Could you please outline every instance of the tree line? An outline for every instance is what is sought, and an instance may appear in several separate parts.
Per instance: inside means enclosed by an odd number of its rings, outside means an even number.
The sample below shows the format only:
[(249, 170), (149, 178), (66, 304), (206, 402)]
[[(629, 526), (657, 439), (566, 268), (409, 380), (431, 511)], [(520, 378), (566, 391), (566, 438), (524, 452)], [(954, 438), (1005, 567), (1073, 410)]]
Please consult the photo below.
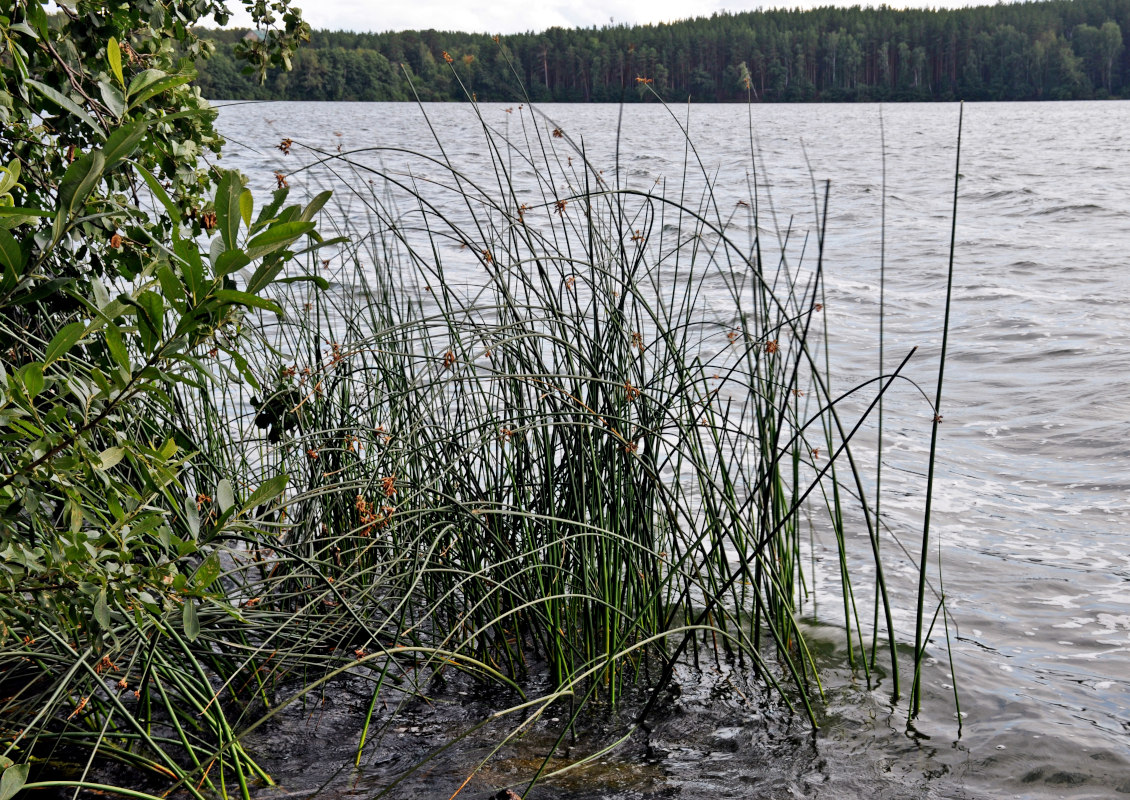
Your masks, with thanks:
[(1130, 96), (1130, 51), (1123, 42), (1130, 29), (1130, 0), (1048, 0), (956, 9), (826, 8), (725, 13), (666, 24), (563, 29), (503, 36), (431, 30), (373, 33), (316, 30), (309, 45), (293, 56), (293, 70), (271, 69), (263, 82), (241, 71), (234, 50), (257, 36), (246, 28), (211, 31), (215, 54), (198, 62), (200, 88), (205, 96), (220, 99), (352, 100), (366, 101), (457, 100), (472, 95), (481, 101), (612, 102), (656, 99), (705, 102), (758, 101), (909, 101), (1086, 99)]

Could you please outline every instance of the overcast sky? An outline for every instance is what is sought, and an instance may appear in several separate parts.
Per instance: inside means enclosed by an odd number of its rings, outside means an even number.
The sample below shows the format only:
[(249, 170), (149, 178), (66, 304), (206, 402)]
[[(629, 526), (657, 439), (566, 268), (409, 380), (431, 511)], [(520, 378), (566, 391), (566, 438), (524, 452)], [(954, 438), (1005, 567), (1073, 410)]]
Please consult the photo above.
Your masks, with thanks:
[[(829, 0), (796, 0), (760, 4), (753, 0), (657, 0), (645, 3), (636, 0), (452, 0), (292, 0), (312, 27), (336, 30), (373, 31), (420, 29), (456, 30), (489, 33), (509, 33), (544, 30), (550, 27), (598, 27), (612, 23), (618, 24), (655, 23), (708, 15), (720, 11), (746, 11), (760, 8), (829, 5)], [(989, 0), (891, 0), (890, 7), (949, 7), (988, 4)], [(240, 9), (230, 25), (248, 25), (238, 0), (229, 0), (229, 7)], [(856, 5), (849, 0), (830, 0), (834, 5)]]

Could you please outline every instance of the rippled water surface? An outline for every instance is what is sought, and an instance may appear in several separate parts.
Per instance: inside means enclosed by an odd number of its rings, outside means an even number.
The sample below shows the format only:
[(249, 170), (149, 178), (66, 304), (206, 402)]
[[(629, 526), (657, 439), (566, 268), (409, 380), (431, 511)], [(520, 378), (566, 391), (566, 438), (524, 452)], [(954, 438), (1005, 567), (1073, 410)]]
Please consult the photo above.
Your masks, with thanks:
[[(924, 716), (908, 731), (905, 701), (892, 705), (883, 681), (871, 692), (852, 679), (841, 654), (828, 645), (829, 690), (824, 727), (814, 739), (758, 703), (741, 675), (714, 668), (682, 675), (682, 689), (651, 736), (631, 741), (596, 767), (533, 796), (572, 798), (715, 797), (942, 797), (1107, 798), (1130, 792), (1130, 313), (1130, 103), (968, 104), (962, 142), (952, 310), (932, 533), (939, 550), (964, 724), (959, 736), (942, 628), (935, 629)], [(701, 106), (669, 112), (654, 105), (608, 106), (546, 106), (549, 123), (525, 110), (488, 104), (481, 112), (488, 123), (519, 137), (534, 124), (562, 128), (612, 180), (619, 155), (620, 185), (700, 187), (710, 180), (723, 218), (751, 198), (755, 174), (761, 195), (762, 236), (786, 236), (798, 247), (814, 225), (823, 180), (831, 180), (824, 263), (834, 380), (844, 386), (877, 373), (880, 266), (885, 259), (885, 359), (889, 368), (917, 345), (908, 373), (931, 398), (936, 382), (949, 243), (958, 107), (943, 105), (884, 106), (869, 105)], [(285, 157), (273, 147), (283, 136), (332, 152), (380, 145), (437, 151), (421, 110), (408, 104), (279, 104), (233, 105), (222, 110), (218, 124), (229, 140), (224, 160), (267, 188), (279, 169), (301, 190), (313, 173), (294, 173), (306, 150)], [(908, 384), (890, 397), (882, 509), (890, 533), (916, 556), (931, 413), (921, 394)], [(290, 752), (279, 771), (285, 789), (307, 792), (326, 780), (336, 796), (372, 796), (397, 761), (446, 736), (442, 711), (422, 707), (419, 724), (397, 721), (360, 770), (331, 777)], [(480, 125), (466, 104), (425, 107), (449, 157), (473, 175), (488, 176)], [(338, 712), (333, 732), (305, 722), (279, 734), (291, 751), (297, 743), (324, 765), (350, 756), (350, 714)], [(467, 790), (477, 797), (507, 783), (536, 748), (537, 732), (528, 754), (506, 749)], [(448, 753), (415, 789), (416, 796), (438, 796), (484, 746), (480, 740), (464, 759)], [(915, 566), (909, 556), (891, 566), (901, 603), (910, 604)], [(896, 617), (903, 641), (913, 642), (912, 614)], [(884, 245), (882, 133), (887, 141)], [(696, 152), (687, 152), (679, 123), (688, 126)], [(818, 619), (834, 624), (836, 610), (820, 607)], [(473, 718), (475, 697), (453, 719)], [(385, 152), (382, 162), (396, 169), (398, 155)]]

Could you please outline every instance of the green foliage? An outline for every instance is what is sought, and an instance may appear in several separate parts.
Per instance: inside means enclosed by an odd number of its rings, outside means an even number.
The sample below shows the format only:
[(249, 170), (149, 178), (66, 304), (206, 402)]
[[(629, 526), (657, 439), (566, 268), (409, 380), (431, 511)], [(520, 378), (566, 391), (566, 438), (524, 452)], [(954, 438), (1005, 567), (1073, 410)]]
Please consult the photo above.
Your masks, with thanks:
[(0, 757), (0, 768), (2, 772), (0, 776), (0, 800), (11, 800), (21, 789), (26, 781), (29, 768), (27, 764), (18, 765), (13, 763), (11, 759), (4, 757)]
[[(193, 465), (200, 446), (176, 419), (175, 387), (240, 379), (242, 332), (249, 309), (280, 309), (265, 295), (303, 238), (320, 245), (310, 209), (284, 206), (284, 190), (253, 223), (253, 201), (239, 174), (205, 165), (201, 157), (221, 144), (212, 126), (213, 112), (191, 84), (196, 72), (179, 54), (202, 55), (209, 48), (190, 27), (204, 15), (227, 19), (222, 2), (197, 0), (171, 8), (159, 2), (63, 2), (54, 17), (40, 0), (0, 2), (0, 562), (0, 659), (3, 663), (5, 767), (0, 792), (10, 797), (28, 776), (28, 760), (64, 724), (83, 710), (117, 702), (88, 668), (111, 651), (142, 652), (146, 642), (174, 638), (179, 627), (190, 641), (200, 634), (198, 606), (226, 602), (217, 589), (218, 567), (209, 542), (249, 522), (234, 511), (201, 519)], [(286, 26), (262, 39), (256, 64), (284, 63), (306, 29), (297, 14), (283, 3), (251, 10), (267, 26), (279, 12)], [(210, 733), (227, 748), (225, 758), (241, 761), (226, 726), (217, 722)], [(31, 719), (21, 694), (48, 686)], [(163, 774), (177, 774), (178, 762), (163, 756)], [(57, 658), (73, 662), (70, 670), (57, 670)], [(270, 485), (270, 496), (281, 490), (281, 475)]]
[[(489, 155), (498, 186), (476, 185), (467, 165), (392, 151), (406, 162), (375, 169), (370, 158), (304, 166), (306, 178), (351, 176), (357, 200), (329, 218), (351, 242), (321, 266), (340, 291), (310, 294), (302, 287), (275, 297), (290, 313), (270, 334), (278, 349), (251, 349), (258, 384), (224, 384), (217, 395), (195, 398), (191, 417), (213, 420), (214, 512), (236, 504), (224, 479), (251, 486), (278, 472), (292, 478), (269, 523), (275, 536), (250, 537), (223, 577), (257, 631), (246, 648), (272, 655), (271, 677), (303, 665), (302, 696), (345, 670), (374, 684), (366, 725), (386, 726), (384, 675), (397, 673), (411, 651), (414, 689), (456, 664), (497, 679), (491, 669), (550, 692), (519, 706), (530, 722), (555, 698), (570, 697), (572, 725), (594, 697), (614, 703), (645, 682), (654, 702), (681, 655), (716, 659), (764, 678), (816, 718), (820, 681), (802, 620), (818, 581), (805, 574), (812, 538), (824, 535), (837, 556), (848, 660), (861, 679), (900, 693), (898, 647), (883, 565), (900, 552), (880, 553), (881, 530), (851, 445), (863, 419), (837, 406), (849, 395), (875, 403), (901, 371), (834, 397), (825, 376), (820, 256), (783, 232), (765, 237), (764, 187), (729, 212), (707, 191), (696, 205), (683, 185), (667, 195), (617, 186), (536, 116), (514, 140), (484, 124), (480, 151)], [(451, 177), (406, 185), (417, 159)], [(874, 565), (875, 587), (852, 584), (859, 558)], [(534, 165), (542, 194), (510, 170)], [(249, 431), (253, 423), (263, 434), (231, 444), (227, 431)], [(460, 280), (470, 269), (480, 278), (470, 291)], [(199, 639), (215, 635), (203, 619)], [(473, 197), (474, 215), (460, 212)]]
[(993, 100), (1075, 99), (1130, 93), (1130, 62), (1122, 40), (1130, 25), (1130, 0), (1047, 0), (956, 9), (834, 8), (727, 13), (665, 24), (548, 31), (504, 36), (428, 30), (365, 34), (318, 30), (294, 62), (294, 72), (270, 71), (261, 85), (240, 75), (232, 53), (244, 31), (213, 31), (217, 56), (201, 66), (201, 88), (208, 97), (230, 99), (369, 100), (413, 99), (413, 88), (423, 100), (460, 100), (466, 91), (485, 101), (654, 102), (655, 94), (641, 90), (636, 78), (650, 79), (658, 94), (672, 101), (712, 101)]
[[(195, 34), (192, 24), (207, 16), (226, 22), (227, 12), (220, 0), (195, 0), (170, 10), (160, 2), (70, 2), (61, 4), (60, 13), (49, 18), (40, 0), (8, 0), (0, 18), (0, 161), (21, 169), (21, 203), (42, 210), (63, 199), (66, 216), (54, 229), (49, 259), (42, 266), (55, 277), (68, 278), (114, 276), (135, 277), (159, 247), (138, 229), (131, 247), (110, 249), (104, 245), (121, 225), (141, 226), (160, 242), (171, 236), (167, 219), (154, 228), (137, 212), (139, 183), (137, 165), (152, 173), (193, 223), (193, 234), (201, 232), (195, 212), (206, 209), (214, 176), (200, 160), (207, 152), (218, 153), (221, 142), (212, 125), (214, 113), (192, 83), (196, 73), (191, 60), (206, 56), (213, 48)], [(306, 37), (308, 28), (285, 3), (259, 4), (253, 6), (253, 18), (267, 30), (249, 54), (256, 70), (288, 63), (295, 45)], [(56, 196), (56, 186), (70, 174), (67, 196)], [(102, 152), (106, 163), (93, 165), (94, 152)], [(275, 24), (277, 15), (284, 19), (281, 30)]]
[[(290, 269), (296, 257), (347, 239), (323, 240), (314, 221), (329, 194), (289, 207), (282, 188), (259, 210), (239, 173), (201, 166), (219, 143), (187, 60), (209, 52), (190, 27), (205, 13), (224, 16), (218, 3), (70, 2), (52, 19), (37, 0), (7, 1), (0, 22), (0, 493), (0, 797), (50, 785), (94, 788), (100, 759), (114, 759), (165, 782), (163, 795), (242, 796), (271, 779), (243, 747), (244, 735), (343, 673), (374, 684), (366, 731), (387, 675), (406, 696), (457, 669), (514, 690), (515, 735), (560, 699), (570, 696), (575, 718), (597, 692), (614, 701), (655, 662), (665, 682), (682, 651), (734, 654), (774, 683), (787, 672), (810, 716), (815, 664), (798, 621), (805, 597), (800, 512), (810, 494), (823, 493), (842, 559), (848, 546), (833, 463), (850, 442), (807, 335), (820, 309), (815, 288), (791, 285), (787, 254), (761, 253), (762, 239), (737, 244), (710, 196), (700, 206), (610, 186), (579, 152), (558, 153), (548, 128), (542, 141), (510, 142), (483, 128), (500, 177), (514, 160), (536, 166), (545, 195), (528, 203), (457, 180), (436, 185), (480, 210), (468, 227), (391, 174), (365, 200), (372, 229), (342, 229), (361, 243), (338, 252), (358, 293), (329, 298), (326, 279)], [(445, 59), (433, 36), (402, 54), (438, 95), (450, 85), (498, 91), (501, 65), (538, 64), (534, 54), (484, 49)], [(241, 47), (255, 73), (288, 60), (305, 27), (284, 3), (251, 3), (268, 34)], [(444, 280), (444, 241), (466, 246), (490, 284), (473, 299)], [(849, 651), (885, 637), (898, 675), (889, 601), (881, 591), (887, 626), (863, 630), (847, 572), (841, 576)], [(702, 314), (700, 299), (709, 285), (725, 287), (735, 311), (724, 329)], [(697, 86), (720, 93), (754, 82), (757, 61), (718, 84), (704, 66), (690, 71)], [(528, 703), (512, 680), (540, 662), (556, 689)], [(328, 58), (308, 63), (307, 85), (360, 85)], [(45, 779), (60, 757), (75, 760), (82, 777), (57, 783)], [(861, 514), (883, 586), (874, 516), (861, 498)], [(397, 193), (410, 209), (429, 208), (425, 224), (384, 204)], [(656, 65), (656, 89), (686, 78)], [(553, 186), (593, 186), (593, 190), (558, 196)], [(367, 167), (341, 160), (367, 186)], [(812, 435), (832, 458), (817, 464)], [(536, 94), (555, 92), (548, 71)]]

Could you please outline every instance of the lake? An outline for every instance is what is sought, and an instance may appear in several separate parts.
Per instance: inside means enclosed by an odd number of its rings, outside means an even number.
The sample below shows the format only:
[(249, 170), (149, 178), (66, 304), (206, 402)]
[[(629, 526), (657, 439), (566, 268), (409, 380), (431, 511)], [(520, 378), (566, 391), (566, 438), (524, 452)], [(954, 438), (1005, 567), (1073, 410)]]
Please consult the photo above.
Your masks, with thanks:
[[(607, 760), (605, 769), (573, 784), (548, 787), (535, 797), (940, 797), (1106, 798), (1130, 791), (1130, 317), (1123, 308), (1130, 288), (1130, 102), (970, 104), (964, 110), (951, 319), (931, 531), (951, 621), (952, 677), (940, 626), (934, 633), (922, 716), (908, 729), (906, 700), (892, 705), (887, 685), (870, 690), (851, 676), (829, 630), (838, 620), (834, 601), (809, 610), (829, 672), (823, 727), (815, 737), (728, 692), (695, 690), (695, 675), (682, 675), (685, 718), (647, 746)], [(913, 347), (920, 348), (905, 372), (931, 399), (936, 385), (949, 252), (959, 108), (954, 105), (780, 105), (692, 107), (561, 105), (527, 108), (481, 105), (483, 121), (515, 137), (559, 127), (611, 183), (642, 189), (683, 187), (691, 198), (709, 181), (722, 219), (759, 194), (762, 236), (797, 254), (822, 213), (823, 181), (830, 181), (823, 264), (833, 380), (844, 388), (878, 373), (879, 269), (885, 269), (884, 366), (888, 371)], [(298, 192), (353, 179), (295, 168), (315, 155), (299, 146), (288, 157), (275, 147), (285, 136), (330, 155), (378, 146), (439, 153), (433, 134), (473, 180), (491, 179), (480, 124), (468, 105), (262, 103), (222, 107), (217, 126), (229, 141), (221, 163), (248, 173), (260, 199), (281, 171)], [(910, 552), (891, 561), (891, 582), (904, 609), (912, 603), (932, 412), (916, 387), (899, 384), (886, 402), (882, 511), (891, 553), (900, 540)], [(379, 748), (373, 764), (332, 783), (328, 796), (359, 796), (382, 784)], [(435, 179), (419, 161), (387, 150), (353, 155), (420, 182)], [(320, 784), (293, 753), (279, 770), (284, 788), (306, 791)], [(896, 616), (901, 641), (913, 646), (913, 614)], [(959, 734), (952, 684), (956, 683), (964, 722)], [(428, 734), (426, 719), (399, 737)], [(811, 558), (835, 564), (817, 543)], [(331, 758), (335, 744), (325, 742), (318, 758)], [(817, 569), (816, 580), (830, 583), (831, 569)]]

